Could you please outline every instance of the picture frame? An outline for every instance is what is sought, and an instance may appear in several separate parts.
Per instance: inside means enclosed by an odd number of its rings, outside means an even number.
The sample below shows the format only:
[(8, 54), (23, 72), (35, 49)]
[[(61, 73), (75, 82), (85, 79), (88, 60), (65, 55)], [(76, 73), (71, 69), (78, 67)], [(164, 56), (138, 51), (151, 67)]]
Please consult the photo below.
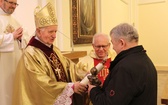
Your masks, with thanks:
[(70, 25), (71, 29), (71, 37), (74, 45), (85, 44), (91, 44), (92, 42), (93, 35), (97, 32), (97, 26), (96, 28), (97, 23), (96, 18), (96, 0), (70, 0), (70, 7), (71, 13), (70, 11), (71, 23)]

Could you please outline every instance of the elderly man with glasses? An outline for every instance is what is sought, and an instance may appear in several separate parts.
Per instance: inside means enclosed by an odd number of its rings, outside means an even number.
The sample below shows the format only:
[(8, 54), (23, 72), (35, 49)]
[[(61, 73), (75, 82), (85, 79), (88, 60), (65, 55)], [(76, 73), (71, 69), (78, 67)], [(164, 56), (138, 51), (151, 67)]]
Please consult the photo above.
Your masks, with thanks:
[(93, 38), (92, 42), (93, 50), (90, 51), (89, 55), (82, 58), (80, 60), (77, 65), (83, 70), (84, 69), (86, 69), (86, 71), (90, 70), (91, 68), (95, 66), (100, 62), (102, 62), (103, 59), (107, 59), (106, 63), (105, 64), (104, 68), (98, 75), (98, 77), (102, 83), (102, 85), (108, 73), (108, 68), (110, 64), (110, 63), (114, 58), (116, 54), (112, 51), (109, 50), (110, 46), (110, 39), (107, 34), (102, 33), (98, 33), (94, 35)]
[(1, 73), (0, 82), (0, 105), (11, 105), (11, 101), (13, 84), (13, 79), (16, 67), (17, 64), (22, 52), (22, 49), (26, 43), (24, 43), (25, 41), (23, 37), (23, 29), (17, 20), (16, 21), (14, 17), (12, 17), (12, 14), (15, 10), (18, 5), (17, 2), (17, 0), (0, 0), (0, 75)]
[[(99, 77), (97, 78), (101, 81), (101, 85), (103, 85), (105, 79), (109, 72), (108, 67), (109, 69), (110, 63), (113, 59), (114, 59), (116, 54), (115, 53), (114, 51), (108, 49), (110, 49), (110, 40), (109, 36), (103, 33), (96, 33), (93, 37), (92, 41), (92, 45), (93, 49), (90, 51), (89, 55), (82, 58), (81, 58), (77, 64), (78, 66), (81, 70), (86, 70), (84, 71), (89, 72), (90, 69), (95, 66), (99, 63), (103, 61), (102, 60), (106, 59), (106, 64), (105, 62), (103, 70), (100, 71), (97, 76)], [(87, 103), (86, 101), (87, 104), (90, 103), (89, 105), (93, 104), (92, 103), (88, 101)]]

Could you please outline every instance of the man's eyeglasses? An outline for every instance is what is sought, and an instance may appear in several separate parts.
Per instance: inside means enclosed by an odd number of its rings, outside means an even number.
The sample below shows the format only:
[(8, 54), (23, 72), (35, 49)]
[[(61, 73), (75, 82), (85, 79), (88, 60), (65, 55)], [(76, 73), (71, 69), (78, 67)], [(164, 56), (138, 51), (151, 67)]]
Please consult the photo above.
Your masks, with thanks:
[(97, 45), (99, 46), (94, 45), (94, 46), (96, 49), (100, 49), (102, 47), (104, 49), (105, 49), (111, 44), (106, 44), (108, 45)]
[(12, 2), (5, 0), (3, 0), (12, 5), (18, 6), (20, 4), (14, 3), (16, 2)]

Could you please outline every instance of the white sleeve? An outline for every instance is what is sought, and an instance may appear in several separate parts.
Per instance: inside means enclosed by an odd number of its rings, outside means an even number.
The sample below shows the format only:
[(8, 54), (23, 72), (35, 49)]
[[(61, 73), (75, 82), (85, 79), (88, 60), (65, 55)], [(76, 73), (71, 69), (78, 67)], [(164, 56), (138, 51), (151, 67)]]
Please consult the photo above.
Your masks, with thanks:
[(10, 52), (14, 50), (14, 41), (13, 34), (11, 33), (7, 34), (1, 34), (0, 37), (0, 52)]
[(72, 95), (74, 94), (74, 90), (73, 89), (74, 83), (68, 83), (66, 87), (64, 88), (63, 92), (59, 95), (54, 104), (55, 105), (71, 105), (72, 103)]

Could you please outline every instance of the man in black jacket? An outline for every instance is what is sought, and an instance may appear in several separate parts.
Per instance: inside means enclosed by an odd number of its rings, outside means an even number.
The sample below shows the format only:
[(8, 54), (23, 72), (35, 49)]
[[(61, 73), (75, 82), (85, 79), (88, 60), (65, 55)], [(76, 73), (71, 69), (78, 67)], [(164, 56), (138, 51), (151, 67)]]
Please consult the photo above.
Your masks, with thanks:
[(137, 32), (135, 28), (132, 26), (126, 23), (122, 23), (113, 28), (110, 33), (111, 41), (113, 45), (113, 49), (116, 51), (117, 55), (115, 59), (111, 63), (109, 69), (109, 74), (106, 79), (104, 83), (103, 87), (89, 85), (88, 92), (92, 101), (93, 105), (157, 105), (157, 73), (153, 63), (152, 62), (146, 53), (142, 45), (138, 45), (138, 41), (139, 37)]

